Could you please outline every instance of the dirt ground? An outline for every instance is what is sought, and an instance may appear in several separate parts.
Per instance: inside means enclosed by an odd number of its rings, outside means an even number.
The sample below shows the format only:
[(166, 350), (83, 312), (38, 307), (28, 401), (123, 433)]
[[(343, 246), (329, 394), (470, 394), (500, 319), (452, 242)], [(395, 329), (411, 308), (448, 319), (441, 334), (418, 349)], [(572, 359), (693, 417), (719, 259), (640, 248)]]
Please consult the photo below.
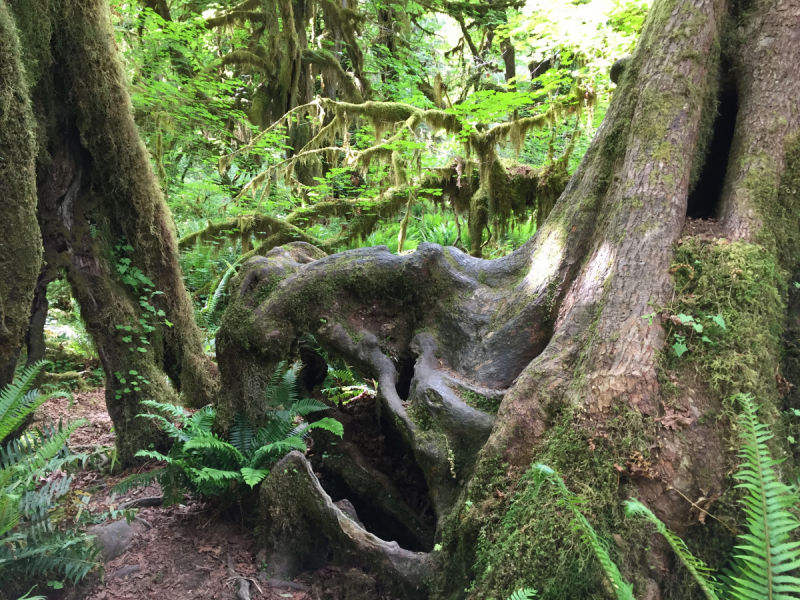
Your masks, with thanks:
[[(138, 509), (137, 517), (142, 522), (144, 531), (137, 534), (127, 551), (104, 565), (104, 570), (91, 577), (77, 589), (50, 592), (49, 598), (82, 598), (89, 600), (170, 599), (235, 599), (234, 579), (241, 576), (250, 580), (250, 596), (253, 600), (308, 599), (319, 597), (317, 593), (311, 595), (311, 586), (298, 582), (270, 582), (260, 568), (255, 540), (243, 517), (238, 522), (215, 513), (207, 503), (189, 499), (185, 504), (163, 507), (157, 506)], [(67, 399), (51, 399), (37, 411), (33, 426), (59, 419), (85, 418), (90, 424), (77, 430), (69, 441), (74, 452), (89, 452), (113, 445), (112, 424), (105, 407), (104, 389), (76, 392), (72, 403)], [(160, 496), (159, 486), (133, 490), (122, 496), (114, 496), (109, 490), (131, 471), (111, 475), (90, 467), (74, 475), (72, 489), (91, 495), (87, 509), (93, 515), (100, 515), (134, 498)], [(315, 587), (324, 598), (336, 598), (336, 593), (328, 593), (318, 576)], [(136, 470), (152, 468), (146, 465)], [(36, 593), (47, 593), (39, 588)]]

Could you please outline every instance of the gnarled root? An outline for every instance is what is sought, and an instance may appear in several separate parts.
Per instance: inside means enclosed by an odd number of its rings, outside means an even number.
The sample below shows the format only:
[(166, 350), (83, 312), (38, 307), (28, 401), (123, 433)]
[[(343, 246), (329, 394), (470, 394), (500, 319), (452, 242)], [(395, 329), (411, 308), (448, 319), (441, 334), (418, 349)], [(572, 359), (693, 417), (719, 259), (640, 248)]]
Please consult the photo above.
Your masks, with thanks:
[(412, 552), (403, 549), (395, 542), (386, 542), (366, 531), (340, 509), (322, 488), (309, 463), (300, 452), (292, 452), (275, 465), (261, 488), (260, 530), (267, 550), (269, 569), (280, 577), (290, 577), (305, 569), (320, 566), (316, 561), (331, 554), (333, 562), (342, 565), (366, 568), (378, 575), (380, 580), (393, 593), (406, 598), (427, 598), (427, 591), (425, 582), (430, 572), (430, 558), (428, 554)]

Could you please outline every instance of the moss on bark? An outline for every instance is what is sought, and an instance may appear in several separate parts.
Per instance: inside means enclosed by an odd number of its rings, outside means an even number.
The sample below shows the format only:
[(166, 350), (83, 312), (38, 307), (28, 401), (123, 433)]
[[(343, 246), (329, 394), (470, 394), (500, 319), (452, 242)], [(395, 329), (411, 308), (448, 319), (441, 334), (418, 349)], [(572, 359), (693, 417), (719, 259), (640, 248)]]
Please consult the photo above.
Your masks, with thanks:
[[(4, 208), (4, 217), (0, 223), (0, 363), (14, 362), (28, 324), (34, 289), (39, 272), (42, 255), (41, 236), (36, 217), (36, 187), (35, 160), (36, 152), (35, 125), (26, 74), (21, 60), (22, 51), (16, 26), (7, 3), (3, 0), (0, 4), (0, 195)], [(8, 382), (0, 380), (0, 387)]]
[[(188, 403), (203, 405), (210, 401), (216, 388), (215, 366), (203, 353), (201, 334), (194, 321), (191, 303), (185, 290), (177, 260), (177, 245), (172, 221), (133, 120), (125, 75), (115, 46), (107, 4), (100, 0), (71, 0), (54, 4), (48, 0), (12, 1), (12, 20), (23, 24), (23, 46), (2, 56), (27, 57), (30, 85), (17, 90), (21, 98), (35, 106), (36, 118), (26, 129), (35, 133), (39, 149), (37, 169), (39, 228), (25, 233), (30, 242), (37, 242), (40, 229), (49, 268), (64, 269), (89, 331), (96, 343), (107, 378), (106, 401), (115, 426), (121, 460), (128, 460), (151, 440), (159, 439), (156, 429), (136, 417), (142, 397), (176, 401), (179, 390)], [(19, 160), (15, 170), (34, 172), (31, 161)], [(172, 386), (165, 381), (164, 373), (172, 379)], [(28, 297), (25, 312), (31, 310)]]

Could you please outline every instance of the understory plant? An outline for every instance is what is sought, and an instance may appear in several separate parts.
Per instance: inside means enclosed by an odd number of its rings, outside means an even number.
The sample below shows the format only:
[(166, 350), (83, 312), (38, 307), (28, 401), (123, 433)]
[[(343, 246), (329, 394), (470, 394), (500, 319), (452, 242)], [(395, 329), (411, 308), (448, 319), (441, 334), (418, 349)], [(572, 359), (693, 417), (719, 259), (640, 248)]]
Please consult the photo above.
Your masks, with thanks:
[(157, 412), (140, 414), (139, 418), (154, 419), (174, 442), (167, 455), (152, 449), (140, 449), (135, 456), (160, 461), (165, 465), (145, 473), (132, 475), (115, 486), (114, 491), (122, 493), (133, 487), (149, 485), (157, 481), (162, 487), (165, 505), (182, 502), (186, 491), (205, 497), (227, 497), (234, 494), (242, 495), (262, 481), (267, 476), (272, 465), (292, 450), (307, 451), (306, 440), (312, 429), (320, 428), (342, 437), (343, 429), (341, 423), (331, 418), (323, 418), (314, 422), (304, 421), (307, 415), (328, 409), (328, 405), (313, 399), (297, 399), (295, 370), (289, 369), (280, 377), (281, 365), (265, 394), (265, 404), (274, 408), (267, 412), (262, 427), (254, 427), (244, 413), (236, 414), (227, 441), (212, 431), (216, 420), (216, 411), (211, 405), (190, 414), (177, 405), (145, 400), (141, 403)]
[[(626, 516), (648, 520), (667, 541), (709, 600), (794, 600), (800, 592), (800, 579), (795, 574), (800, 564), (800, 544), (793, 536), (800, 526), (795, 513), (800, 504), (798, 489), (782, 482), (775, 468), (784, 460), (771, 458), (767, 443), (773, 437), (767, 425), (759, 422), (757, 409), (750, 394), (737, 394), (735, 398), (743, 408), (739, 418), (742, 444), (740, 457), (743, 461), (734, 477), (745, 494), (740, 501), (746, 514), (745, 532), (739, 536), (731, 568), (719, 577), (715, 577), (710, 568), (692, 554), (683, 541), (638, 500), (632, 499), (625, 502)], [(591, 547), (601, 564), (607, 581), (618, 600), (633, 600), (632, 586), (622, 577), (607, 548), (580, 510), (582, 499), (568, 490), (560, 475), (545, 465), (539, 464), (534, 467), (537, 474), (536, 485), (550, 480), (560, 491), (560, 503), (574, 514), (573, 525), (582, 535), (582, 539)]]
[[(72, 476), (64, 471), (69, 465), (86, 459), (85, 455), (70, 454), (65, 443), (75, 429), (87, 423), (83, 419), (68, 423), (48, 426), (35, 431), (26, 431), (0, 449), (0, 572), (4, 581), (34, 580), (46, 576), (62, 577), (75, 582), (83, 578), (96, 563), (97, 549), (91, 542), (92, 538), (81, 531), (80, 507), (77, 516), (66, 518), (65, 507), (58, 504), (69, 492)], [(4, 439), (25, 423), (27, 417), (48, 399), (64, 392), (41, 393), (31, 387), (45, 364), (43, 360), (23, 370), (14, 381), (0, 392), (0, 439)]]

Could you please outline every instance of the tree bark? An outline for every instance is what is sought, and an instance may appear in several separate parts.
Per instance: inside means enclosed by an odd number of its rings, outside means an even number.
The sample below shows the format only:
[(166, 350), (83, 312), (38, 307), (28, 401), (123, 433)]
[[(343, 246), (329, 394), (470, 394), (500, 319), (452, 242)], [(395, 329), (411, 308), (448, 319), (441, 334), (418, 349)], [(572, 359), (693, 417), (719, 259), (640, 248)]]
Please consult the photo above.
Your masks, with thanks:
[[(155, 427), (134, 416), (140, 412), (139, 401), (146, 398), (176, 401), (179, 391), (187, 402), (200, 406), (210, 402), (216, 390), (216, 368), (203, 351), (201, 334), (194, 321), (193, 310), (179, 270), (174, 227), (133, 120), (125, 76), (115, 48), (107, 4), (101, 0), (76, 0), (51, 6), (47, 0), (12, 2), (13, 16), (25, 32), (21, 53), (30, 59), (26, 67), (32, 78), (31, 95), (37, 118), (36, 140), (40, 148), (35, 173), (28, 173), (29, 184), (37, 189), (39, 228), (29, 238), (35, 241), (40, 230), (48, 266), (65, 272), (87, 328), (95, 341), (106, 376), (106, 402), (115, 427), (120, 460), (127, 461), (150, 441), (160, 439)], [(26, 291), (27, 313), (36, 281)]]
[(4, 217), (0, 222), (0, 366), (0, 390), (12, 380), (22, 339), (26, 329), (30, 307), (42, 257), (41, 238), (36, 220), (35, 158), (36, 154), (35, 124), (29, 93), (29, 83), (24, 70), (18, 33), (8, 6), (4, 0), (0, 4), (0, 197), (3, 203)]

